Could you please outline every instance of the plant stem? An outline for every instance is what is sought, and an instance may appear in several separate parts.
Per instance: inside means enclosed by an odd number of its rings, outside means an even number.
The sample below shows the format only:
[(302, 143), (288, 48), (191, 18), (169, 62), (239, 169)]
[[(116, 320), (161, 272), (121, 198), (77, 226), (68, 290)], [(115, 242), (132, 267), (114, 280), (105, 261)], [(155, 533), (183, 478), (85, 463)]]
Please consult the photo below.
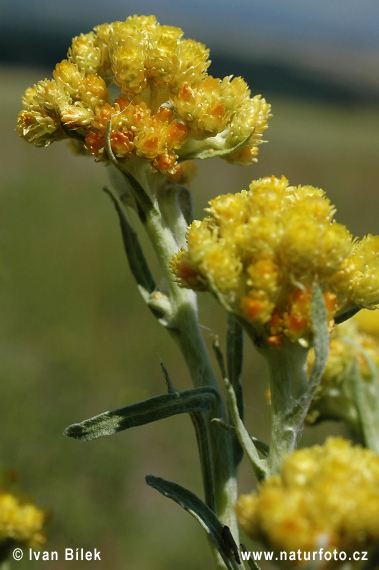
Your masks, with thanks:
[[(197, 315), (197, 303), (196, 296), (193, 291), (181, 288), (174, 280), (168, 268), (168, 263), (173, 254), (177, 252), (177, 245), (169, 228), (164, 226), (155, 216), (147, 219), (146, 228), (166, 277), (170, 291), (170, 298), (172, 305), (172, 316), (169, 331), (181, 350), (195, 387), (202, 386), (211, 386), (220, 391), (210, 362), (208, 353), (201, 332)], [(233, 440), (231, 436), (215, 424), (210, 422), (209, 417), (209, 427), (214, 477), (217, 515), (222, 522), (230, 528), (235, 540), (238, 532), (233, 508), (237, 498), (236, 470), (233, 459)], [(221, 395), (211, 415), (226, 421), (226, 415)]]
[(289, 345), (274, 349), (268, 348), (261, 350), (268, 364), (270, 377), (271, 407), (271, 427), (270, 450), (268, 461), (270, 476), (278, 473), (281, 467), (283, 456), (287, 453), (291, 453), (295, 448), (301, 436), (303, 427), (303, 419), (302, 414), (294, 414), (296, 399), (298, 403), (308, 389), (306, 365), (307, 349), (302, 348), (299, 344), (292, 343)]
[[(142, 175), (144, 189), (154, 198), (154, 208), (144, 212), (145, 216), (144, 226), (154, 249), (169, 290), (169, 297), (171, 308), (169, 323), (167, 329), (178, 345), (183, 355), (193, 383), (195, 387), (210, 386), (216, 389), (220, 395), (207, 420), (207, 428), (209, 433), (216, 513), (222, 524), (228, 526), (236, 543), (238, 544), (238, 528), (234, 508), (237, 498), (236, 467), (234, 457), (233, 437), (216, 423), (211, 421), (215, 416), (226, 422), (227, 418), (221, 395), (201, 332), (197, 314), (197, 298), (193, 291), (179, 287), (169, 269), (169, 261), (178, 250), (180, 241), (184, 242), (186, 223), (176, 200), (167, 201), (161, 206), (157, 199), (159, 192), (153, 192), (151, 188), (145, 187), (152, 181)], [(224, 570), (226, 567), (214, 548), (217, 567)], [(155, 178), (158, 182), (162, 178)]]

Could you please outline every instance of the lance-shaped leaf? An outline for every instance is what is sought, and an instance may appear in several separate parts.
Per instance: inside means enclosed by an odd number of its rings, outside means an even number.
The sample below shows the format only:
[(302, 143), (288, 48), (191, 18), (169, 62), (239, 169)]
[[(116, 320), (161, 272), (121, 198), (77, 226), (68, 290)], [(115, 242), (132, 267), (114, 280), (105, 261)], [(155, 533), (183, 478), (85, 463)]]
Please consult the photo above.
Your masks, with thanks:
[(124, 248), (131, 271), (135, 279), (139, 290), (146, 303), (149, 301), (151, 294), (156, 290), (156, 283), (145, 258), (136, 233), (129, 223), (124, 212), (118, 202), (108, 189), (104, 187), (104, 190), (110, 197), (116, 210), (119, 220), (123, 241)]
[[(206, 503), (214, 512), (216, 509), (216, 505), (214, 487), (214, 479), (209, 438), (209, 433), (208, 422), (204, 414), (200, 411), (191, 411), (190, 415), (195, 431), (199, 454), (202, 476)], [(167, 387), (169, 393), (177, 394), (178, 390), (174, 386), (167, 370), (165, 366), (161, 362), (161, 367), (164, 375)]]
[(266, 479), (268, 475), (268, 469), (266, 460), (260, 458), (257, 449), (258, 449), (246, 428), (239, 415), (237, 401), (233, 387), (226, 376), (224, 380), (227, 392), (228, 402), (232, 420), (240, 443), (249, 460), (251, 465), (258, 480)]
[(327, 313), (325, 303), (321, 289), (318, 285), (314, 285), (312, 297), (312, 317), (313, 345), (315, 353), (315, 359), (308, 382), (308, 389), (294, 404), (290, 414), (292, 417), (292, 422), (299, 425), (303, 422), (311, 402), (319, 385), (322, 375), (324, 371), (329, 352), (329, 335)]
[(190, 414), (195, 431), (199, 454), (202, 476), (206, 503), (211, 509), (215, 510), (216, 506), (214, 487), (214, 479), (213, 468), (211, 458), (211, 454), (208, 425), (203, 413), (198, 411), (192, 411)]
[(223, 157), (233, 153), (237, 151), (246, 145), (254, 133), (254, 128), (251, 133), (241, 142), (231, 148), (219, 149), (215, 149), (211, 148), (206, 150), (191, 153), (182, 157), (182, 160), (189, 160), (198, 159), (203, 160), (216, 157)]
[(153, 397), (143, 401), (131, 404), (125, 407), (103, 413), (79, 423), (73, 424), (66, 429), (64, 434), (70, 437), (84, 441), (88, 441), (119, 432), (134, 427), (146, 424), (179, 414), (197, 411), (210, 411), (214, 405), (215, 401), (219, 396), (216, 390), (210, 387), (199, 387), (180, 392), (165, 394)]
[[(174, 501), (193, 516), (207, 533), (215, 545), (221, 556), (228, 570), (238, 570), (238, 565), (234, 557), (238, 556), (238, 549), (233, 540), (230, 540), (230, 533), (225, 533), (225, 527), (218, 519), (214, 512), (192, 492), (177, 484), (149, 474), (146, 478), (146, 483), (160, 492), (160, 493)], [(228, 540), (224, 539), (227, 535)]]
[[(264, 457), (268, 456), (270, 450), (269, 445), (260, 439), (250, 435), (252, 441), (257, 449)], [(236, 428), (232, 425), (222, 421), (220, 418), (213, 418), (211, 422), (217, 423), (220, 427), (233, 434), (237, 439), (237, 433)]]
[(228, 313), (227, 318), (226, 356), (228, 377), (234, 389), (237, 398), (239, 414), (242, 420), (244, 419), (243, 398), (243, 391), (241, 381), (241, 377), (243, 361), (243, 344), (244, 346), (243, 330), (239, 323), (236, 320), (232, 314)]
[(351, 318), (358, 313), (361, 309), (360, 307), (353, 307), (349, 309), (344, 311), (338, 312), (337, 313), (334, 320), (336, 324), (340, 324)]
[(234, 389), (227, 375), (223, 356), (218, 344), (217, 338), (212, 345), (216, 356), (225, 385), (227, 393), (229, 410), (232, 422), (241, 447), (246, 454), (256, 475), (259, 480), (266, 478), (268, 471), (266, 461), (260, 458), (257, 449), (242, 420), (239, 414), (237, 399)]
[[(226, 349), (226, 360), (228, 377), (233, 387), (236, 397), (239, 415), (242, 421), (244, 420), (244, 407), (243, 390), (241, 381), (241, 377), (243, 361), (243, 347), (244, 341), (243, 334), (243, 330), (232, 314), (227, 313), (227, 326)], [(235, 443), (234, 456), (235, 464), (238, 465), (242, 459), (243, 455), (243, 449), (236, 438)]]
[(189, 226), (193, 220), (194, 216), (192, 195), (188, 188), (182, 185), (176, 185), (176, 191), (178, 196), (178, 200), (181, 210), (186, 221)]

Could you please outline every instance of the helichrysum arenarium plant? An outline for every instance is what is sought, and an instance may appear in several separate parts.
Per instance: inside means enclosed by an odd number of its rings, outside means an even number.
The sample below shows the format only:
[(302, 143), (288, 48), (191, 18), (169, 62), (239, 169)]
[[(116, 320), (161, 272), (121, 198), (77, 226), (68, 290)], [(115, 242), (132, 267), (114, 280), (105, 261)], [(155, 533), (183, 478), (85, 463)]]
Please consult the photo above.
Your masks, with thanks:
[[(39, 147), (67, 138), (75, 153), (91, 155), (108, 167), (113, 185), (107, 191), (117, 211), (130, 270), (149, 309), (176, 342), (190, 371), (193, 387), (178, 392), (165, 369), (168, 393), (102, 414), (69, 427), (65, 434), (85, 441), (181, 413), (190, 413), (196, 431), (204, 486), (204, 500), (175, 483), (148, 475), (146, 482), (181, 505), (197, 519), (211, 538), (217, 568), (241, 568), (237, 516), (245, 532), (271, 550), (316, 549), (321, 543), (327, 549), (369, 548), (379, 540), (379, 461), (378, 390), (375, 360), (357, 339), (346, 340), (341, 325), (363, 308), (374, 309), (379, 302), (379, 237), (369, 235), (358, 241), (342, 224), (335, 222), (335, 209), (321, 189), (308, 186), (291, 186), (286, 178), (265, 177), (252, 182), (248, 190), (231, 188), (231, 193), (212, 198), (203, 221), (193, 220), (191, 192), (186, 188), (194, 173), (193, 160), (219, 157), (233, 164), (248, 165), (254, 162), (271, 114), (269, 104), (259, 95), (252, 96), (247, 83), (240, 77), (215, 78), (208, 74), (208, 51), (203, 44), (184, 38), (181, 29), (160, 25), (153, 16), (132, 16), (125, 21), (100, 25), (91, 32), (74, 38), (66, 59), (56, 65), (52, 79), (44, 79), (26, 91), (16, 130), (27, 141)], [(240, 376), (242, 365), (244, 331), (267, 361), (270, 375), (271, 415), (271, 438), (268, 444), (248, 434), (243, 422), (244, 404)], [(196, 302), (196, 291), (209, 291), (227, 312), (227, 343), (225, 356), (216, 342), (214, 348), (220, 371), (214, 371), (200, 331)], [(346, 421), (367, 448), (355, 447), (340, 439), (330, 439), (322, 446), (297, 451), (305, 421), (320, 421), (326, 417)], [(128, 216), (133, 208), (150, 239), (164, 278), (164, 286), (158, 287)], [(236, 476), (244, 452), (258, 480), (258, 492), (238, 499)], [(349, 362), (337, 365), (334, 353), (338, 342), (350, 342)], [(344, 401), (342, 409), (332, 401), (336, 391), (327, 387), (336, 384)], [(221, 372), (226, 389), (227, 402), (216, 378)], [(357, 496), (345, 509), (342, 498), (347, 494)], [(331, 334), (331, 359), (327, 362)], [(370, 507), (370, 516), (362, 515)]]

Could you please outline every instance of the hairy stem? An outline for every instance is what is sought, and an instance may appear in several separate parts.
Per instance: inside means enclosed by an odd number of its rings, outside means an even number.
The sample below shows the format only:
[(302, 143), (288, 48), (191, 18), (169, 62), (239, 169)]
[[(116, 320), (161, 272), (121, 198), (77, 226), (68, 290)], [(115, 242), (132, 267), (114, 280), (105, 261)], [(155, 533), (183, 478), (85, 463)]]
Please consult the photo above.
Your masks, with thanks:
[(268, 458), (269, 474), (274, 475), (280, 470), (283, 457), (286, 453), (291, 453), (295, 448), (301, 436), (303, 428), (303, 415), (294, 413), (295, 401), (299, 402), (308, 389), (306, 362), (307, 350), (294, 343), (290, 345), (279, 349), (266, 349), (262, 351), (269, 366), (271, 401), (271, 425), (270, 452)]
[[(169, 228), (162, 223), (162, 219), (155, 216), (147, 217), (146, 228), (152, 242), (168, 284), (172, 306), (172, 318), (168, 330), (178, 345), (183, 355), (193, 382), (194, 386), (211, 386), (219, 390), (217, 382), (209, 359), (209, 355), (202, 336), (198, 320), (196, 296), (194, 292), (180, 287), (174, 280), (168, 268), (168, 264), (173, 254), (177, 252), (177, 244)], [(233, 508), (237, 497), (236, 470), (233, 459), (233, 438), (216, 424), (209, 422), (209, 426), (217, 513), (220, 520), (231, 529), (233, 535), (236, 539), (238, 531)], [(211, 415), (226, 420), (226, 415), (223, 403), (220, 396)]]
[[(200, 328), (197, 313), (197, 300), (194, 292), (179, 287), (169, 270), (169, 262), (184, 241), (186, 223), (178, 201), (171, 195), (169, 200), (165, 192), (160, 192), (162, 185), (162, 177), (154, 178), (159, 183), (155, 193), (152, 189), (152, 179), (143, 172), (138, 177), (137, 185), (141, 183), (151, 200), (150, 204), (145, 200), (147, 207), (141, 202), (143, 211), (140, 217), (151, 242), (168, 287), (168, 296), (170, 303), (170, 315), (167, 329), (181, 350), (195, 387), (210, 386), (216, 389), (220, 395), (211, 411), (206, 418), (206, 425), (209, 435), (212, 471), (212, 481), (217, 515), (222, 524), (228, 526), (236, 543), (238, 544), (238, 530), (234, 508), (237, 499), (236, 464), (234, 456), (233, 436), (211, 420), (216, 417), (226, 421), (227, 416), (218, 386)], [(220, 556), (215, 553), (217, 567), (221, 569), (226, 568)], [(160, 193), (162, 197), (162, 204), (158, 203)]]

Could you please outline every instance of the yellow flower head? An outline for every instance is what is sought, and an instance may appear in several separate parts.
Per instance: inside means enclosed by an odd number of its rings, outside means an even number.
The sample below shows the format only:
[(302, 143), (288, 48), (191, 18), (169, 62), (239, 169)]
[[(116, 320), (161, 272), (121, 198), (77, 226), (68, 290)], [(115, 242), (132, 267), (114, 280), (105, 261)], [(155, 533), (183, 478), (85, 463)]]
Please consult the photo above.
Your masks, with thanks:
[(327, 550), (341, 550), (348, 553), (359, 550), (363, 550), (379, 540), (379, 457), (373, 452), (351, 444), (347, 441), (340, 438), (329, 438), (324, 445), (299, 450), (285, 457), (280, 474), (264, 482), (257, 493), (241, 496), (237, 502), (236, 511), (239, 522), (244, 532), (274, 552), (287, 551), (313, 552), (322, 546)]
[(37, 548), (43, 545), (46, 541), (46, 536), (44, 532), (44, 527), (48, 517), (47, 511), (40, 510), (29, 499), (25, 501), (8, 488), (9, 486), (2, 483), (0, 491), (0, 547), (10, 547), (16, 545), (23, 547)]
[[(231, 162), (247, 164), (256, 159), (257, 147), (270, 115), (270, 106), (260, 97), (250, 98), (250, 90), (242, 78), (227, 77), (222, 80), (207, 75), (209, 50), (202, 44), (190, 39), (183, 39), (183, 32), (179, 28), (160, 25), (154, 16), (132, 16), (125, 20), (98, 26), (92, 32), (75, 37), (68, 52), (68, 59), (57, 64), (52, 80), (41, 81), (25, 92), (24, 109), (19, 115), (17, 129), (21, 137), (37, 146), (46, 146), (52, 142), (66, 138), (74, 138), (76, 152), (80, 152), (79, 144), (98, 159), (108, 160), (105, 144), (105, 135), (108, 122), (113, 116), (110, 141), (113, 154), (124, 162), (135, 156), (149, 161), (153, 170), (174, 176), (180, 168), (179, 160), (191, 159), (209, 152), (208, 156), (219, 155)], [(108, 88), (112, 82), (119, 89), (112, 101)]]
[(312, 333), (311, 301), (313, 284), (318, 283), (322, 288), (329, 320), (353, 307), (367, 306), (373, 308), (379, 301), (379, 238), (368, 236), (361, 241), (353, 240), (346, 227), (333, 221), (335, 210), (322, 190), (308, 186), (291, 187), (285, 178), (268, 177), (252, 182), (249, 191), (219, 196), (210, 201), (209, 214), (203, 221), (194, 221), (189, 228), (187, 236), (188, 248), (184, 248), (171, 260), (171, 270), (183, 287), (212, 292), (226, 309), (253, 327), (257, 335), (273, 345), (282, 343), (285, 338), (295, 341), (310, 340)]

